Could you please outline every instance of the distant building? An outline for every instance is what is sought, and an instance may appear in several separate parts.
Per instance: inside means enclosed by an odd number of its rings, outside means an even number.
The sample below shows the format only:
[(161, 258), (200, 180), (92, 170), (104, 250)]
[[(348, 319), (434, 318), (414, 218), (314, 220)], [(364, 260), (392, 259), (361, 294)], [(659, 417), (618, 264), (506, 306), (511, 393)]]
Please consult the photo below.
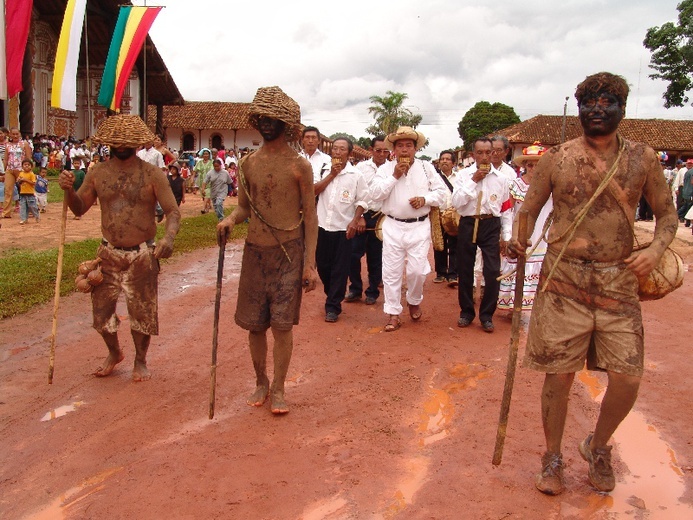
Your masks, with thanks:
[[(668, 163), (673, 165), (678, 158), (685, 159), (693, 156), (693, 120), (631, 119), (625, 118), (619, 126), (619, 132), (625, 139), (644, 143), (650, 146), (656, 151), (666, 151), (669, 158)], [(538, 115), (532, 118), (506, 128), (494, 133), (506, 136), (511, 144), (513, 158), (522, 154), (522, 149), (538, 141), (546, 147), (553, 146), (561, 143), (561, 137), (563, 133), (563, 116)], [(582, 136), (582, 127), (577, 116), (567, 116), (565, 120), (565, 141)]]

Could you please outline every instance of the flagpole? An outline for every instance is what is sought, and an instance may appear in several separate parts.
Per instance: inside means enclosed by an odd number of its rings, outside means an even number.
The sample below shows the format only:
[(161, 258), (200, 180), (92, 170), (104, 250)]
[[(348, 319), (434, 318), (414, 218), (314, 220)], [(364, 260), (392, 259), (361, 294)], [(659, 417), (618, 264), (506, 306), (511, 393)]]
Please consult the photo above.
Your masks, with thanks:
[(87, 137), (91, 137), (92, 133), (92, 118), (90, 76), (89, 46), (88, 29), (88, 21), (87, 10), (85, 7), (84, 32), (85, 36), (86, 68), (87, 101)]

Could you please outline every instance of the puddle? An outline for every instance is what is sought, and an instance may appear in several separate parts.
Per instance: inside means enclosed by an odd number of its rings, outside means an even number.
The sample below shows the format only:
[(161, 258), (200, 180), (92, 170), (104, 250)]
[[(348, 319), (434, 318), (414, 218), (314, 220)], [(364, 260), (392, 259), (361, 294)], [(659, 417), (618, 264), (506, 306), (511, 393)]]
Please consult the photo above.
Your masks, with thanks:
[(107, 470), (93, 477), (87, 479), (78, 486), (72, 488), (62, 493), (50, 504), (39, 512), (27, 516), (24, 520), (56, 520), (66, 518), (70, 512), (70, 508), (91, 495), (105, 488), (104, 481), (124, 468), (119, 467)]
[(379, 333), (383, 331), (383, 328), (381, 327), (373, 327), (369, 329), (368, 329), (367, 333), (371, 334), (375, 334)]
[(424, 404), (423, 411), (420, 416), (417, 431), (423, 433), (425, 436), (419, 439), (419, 446), (425, 446), (442, 439), (447, 436), (447, 429), (454, 413), (454, 404), (451, 399), (450, 394), (444, 390), (436, 389), (431, 389), (431, 396)]
[[(616, 445), (617, 456), (628, 468), (628, 473), (618, 476), (615, 490), (608, 495), (598, 494), (597, 509), (616, 515), (632, 515), (637, 511), (645, 518), (650, 517), (663, 520), (687, 518), (693, 517), (693, 507), (679, 502), (685, 491), (683, 472), (678, 463), (675, 452), (662, 438), (656, 428), (648, 422), (643, 414), (632, 409), (613, 436), (613, 444)], [(601, 403), (606, 387), (595, 375), (583, 369), (578, 375), (578, 379), (584, 384), (594, 401)], [(562, 512), (564, 504), (568, 508), (573, 507), (562, 503)]]
[(65, 405), (49, 411), (41, 418), (41, 422), (49, 421), (63, 416), (69, 413), (75, 411), (79, 407), (86, 403), (82, 402), (84, 401), (73, 402), (73, 403), (69, 405)]
[(430, 462), (428, 458), (418, 457), (411, 460), (406, 464), (405, 471), (407, 478), (399, 484), (392, 503), (388, 507), (384, 515), (385, 518), (392, 518), (404, 510), (406, 506), (412, 503), (414, 496), (422, 486), (428, 471), (428, 467)]
[[(345, 518), (345, 511), (342, 511), (348, 503), (346, 499), (338, 496), (332, 498), (321, 502), (305, 510), (301, 516), (301, 520), (322, 520), (330, 518)], [(338, 513), (340, 514), (336, 516), (331, 516)]]
[(27, 346), (22, 346), (24, 347), (17, 347), (4, 351), (0, 356), (0, 361), (5, 361), (11, 357), (11, 356), (16, 355), (29, 349), (31, 347)]

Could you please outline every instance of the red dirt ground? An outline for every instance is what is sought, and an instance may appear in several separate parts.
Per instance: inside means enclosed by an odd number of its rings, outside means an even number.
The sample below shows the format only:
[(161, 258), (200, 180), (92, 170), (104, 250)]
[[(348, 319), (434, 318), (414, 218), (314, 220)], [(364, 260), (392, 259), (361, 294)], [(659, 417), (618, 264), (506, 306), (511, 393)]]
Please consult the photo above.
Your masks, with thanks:
[[(511, 519), (693, 518), (693, 447), (691, 443), (693, 379), (681, 370), (690, 353), (691, 321), (685, 317), (693, 292), (689, 273), (683, 287), (664, 299), (643, 304), (647, 342), (645, 374), (636, 408), (613, 439), (618, 486), (611, 495), (598, 494), (590, 487), (577, 446), (593, 426), (599, 406), (594, 400), (605, 380), (583, 372), (574, 386), (564, 442), (567, 492), (556, 498), (537, 493), (533, 483), (543, 448), (539, 400), (541, 375), (518, 367), (502, 465), (491, 465), (510, 336), (510, 320), (497, 315), (495, 334), (484, 334), (476, 321), (468, 330), (455, 327), (458, 306), (454, 290), (427, 282), (421, 323), (404, 318), (400, 331), (384, 334), (382, 305), (346, 304), (337, 324), (324, 323), (322, 289), (305, 295), (300, 325), (294, 329), (295, 345), (287, 392), (291, 413), (275, 418), (266, 406), (257, 410), (244, 404), (255, 383), (245, 333), (233, 323), (242, 242), (227, 246), (220, 325), (215, 419), (207, 419), (217, 252), (215, 247), (176, 257), (164, 264), (160, 279), (160, 336), (153, 338), (149, 359), (153, 380), (135, 384), (130, 379), (134, 350), (128, 333), (120, 335), (127, 357), (111, 377), (100, 379), (89, 375), (105, 356), (105, 346), (90, 325), (90, 302), (84, 294), (74, 294), (60, 301), (54, 383), (47, 385), (48, 352), (52, 315), (52, 303), (0, 323), (0, 516), (4, 519), (157, 519)], [(31, 247), (29, 230), (58, 228), (54, 217), (20, 230), (16, 220), (2, 222), (0, 247)], [(67, 221), (75, 239), (98, 232), (98, 211), (93, 211), (80, 221)], [(676, 244), (688, 263), (693, 257), (690, 231), (681, 226)], [(53, 230), (32, 244), (52, 245)], [(192, 200), (186, 211), (200, 214)], [(46, 216), (57, 215), (60, 207), (52, 206)]]

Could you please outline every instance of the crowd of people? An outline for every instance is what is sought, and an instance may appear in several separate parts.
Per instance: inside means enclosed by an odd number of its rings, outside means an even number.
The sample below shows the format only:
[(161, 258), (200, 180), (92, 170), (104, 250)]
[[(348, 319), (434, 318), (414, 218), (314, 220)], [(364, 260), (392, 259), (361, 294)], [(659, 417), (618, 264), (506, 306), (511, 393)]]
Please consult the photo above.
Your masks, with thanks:
[[(496, 309), (513, 309), (514, 284), (523, 284), (522, 310), (532, 309), (524, 365), (545, 373), (541, 404), (546, 447), (535, 487), (552, 496), (564, 490), (561, 444), (574, 373), (584, 367), (608, 372), (609, 382), (595, 429), (578, 447), (588, 466), (589, 480), (598, 491), (611, 491), (615, 485), (608, 440), (635, 402), (643, 368), (644, 344), (637, 280), (652, 271), (676, 233), (679, 218), (690, 225), (693, 202), (693, 158), (684, 174), (669, 172), (650, 147), (624, 140), (618, 133), (629, 89), (624, 79), (606, 72), (586, 77), (575, 92), (584, 136), (547, 150), (537, 142), (509, 164), (510, 146), (505, 136), (481, 137), (471, 143), (471, 155), (445, 149), (434, 162), (416, 158), (427, 137), (407, 125), (371, 140), (371, 158), (356, 165), (349, 160), (354, 144), (346, 137), (335, 138), (329, 155), (319, 150), (320, 132), (315, 126), (302, 127), (299, 105), (277, 87), (260, 88), (250, 106), (250, 123), (264, 137), (261, 149), (237, 160), (234, 154), (204, 147), (196, 157), (177, 157), (135, 116), (108, 117), (96, 133), (100, 159), (75, 153), (70, 158), (79, 168), (62, 170), (59, 181), (77, 218), (98, 201), (102, 209), (103, 242), (99, 249), (105, 280), (92, 294), (94, 322), (110, 353), (96, 374), (107, 376), (124, 357), (117, 336), (116, 300), (125, 291), (136, 354), (133, 377), (137, 381), (151, 378), (145, 361), (151, 335), (158, 333), (156, 298), (158, 259), (170, 256), (180, 223), (179, 205), (191, 194), (205, 199), (204, 213), (214, 210), (219, 220), (215, 233), (222, 246), (237, 224), (249, 221), (240, 275), (235, 322), (246, 330), (257, 386), (246, 402), (259, 408), (269, 397), (272, 414), (288, 413), (284, 387), (293, 349), (292, 329), (299, 321), (302, 292), (315, 289), (320, 278), (325, 294), (324, 321), (337, 323), (344, 303), (375, 305), (383, 292), (384, 332), (400, 330), (405, 303), (411, 322), (420, 322), (424, 314), (424, 282), (432, 271), (428, 256), (434, 247), (435, 282), (456, 290), (458, 302), (457, 326), (466, 329), (478, 318), (481, 330), (493, 334)], [(40, 208), (29, 200), (40, 185), (31, 170), (30, 147), (13, 128), (4, 150), (7, 211), (7, 179), (13, 188), (18, 178), (21, 217), (25, 223), (29, 212), (39, 221)], [(635, 252), (633, 226), (636, 216), (649, 220), (645, 203), (656, 223), (652, 244)], [(271, 384), (267, 371), (268, 329), (274, 338), (274, 374)], [(238, 205), (224, 218), (223, 202), (230, 193), (238, 194)], [(513, 270), (520, 255), (526, 259), (525, 279), (517, 281)], [(518, 237), (519, 212), (527, 214), (528, 237)], [(156, 220), (166, 219), (166, 234), (155, 243)], [(128, 190), (136, 170), (148, 189)], [(82, 161), (96, 164), (80, 179)], [(367, 284), (360, 272), (366, 256)], [(300, 154), (288, 143), (301, 142)]]

